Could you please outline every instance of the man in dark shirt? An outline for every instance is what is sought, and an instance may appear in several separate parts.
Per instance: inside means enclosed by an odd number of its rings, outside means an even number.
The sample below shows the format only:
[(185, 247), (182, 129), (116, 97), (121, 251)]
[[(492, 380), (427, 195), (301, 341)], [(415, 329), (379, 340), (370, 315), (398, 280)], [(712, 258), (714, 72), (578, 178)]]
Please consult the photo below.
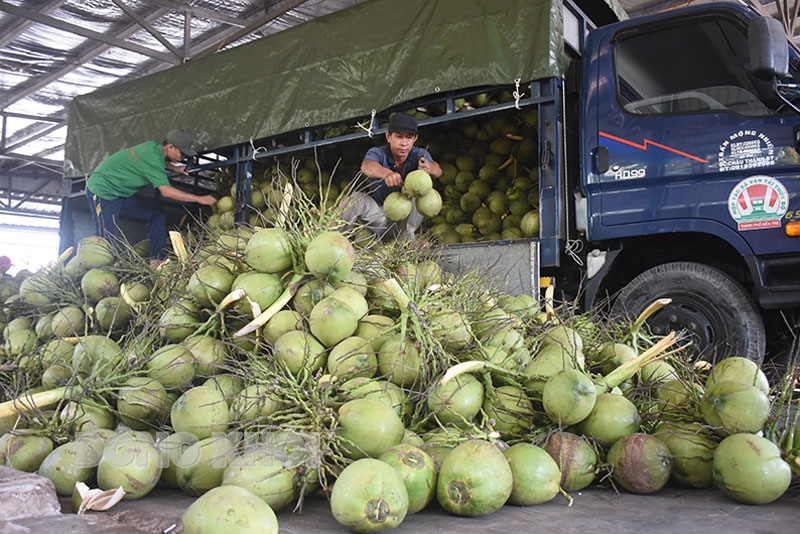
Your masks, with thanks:
[(418, 127), (416, 119), (411, 115), (399, 113), (391, 117), (386, 135), (387, 145), (370, 148), (361, 164), (361, 170), (370, 180), (368, 191), (369, 195), (359, 192), (353, 193), (343, 201), (344, 213), (343, 218), (351, 222), (359, 220), (371, 231), (382, 238), (386, 236), (395, 239), (412, 237), (422, 221), (422, 215), (413, 207), (410, 215), (404, 220), (391, 223), (385, 216), (382, 208), (384, 201), (392, 192), (401, 191), (405, 176), (412, 171), (419, 169), (424, 170), (434, 179), (440, 177), (443, 172), (427, 150), (413, 145), (418, 139)]

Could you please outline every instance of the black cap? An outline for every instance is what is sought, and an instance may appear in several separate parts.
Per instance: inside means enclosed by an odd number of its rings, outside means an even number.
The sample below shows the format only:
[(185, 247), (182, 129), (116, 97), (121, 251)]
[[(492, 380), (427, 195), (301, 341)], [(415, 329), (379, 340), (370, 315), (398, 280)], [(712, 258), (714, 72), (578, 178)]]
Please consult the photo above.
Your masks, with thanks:
[(418, 127), (416, 119), (411, 115), (403, 113), (397, 113), (391, 117), (388, 128), (389, 133), (401, 132), (410, 133), (417, 135)]
[(193, 156), (197, 154), (192, 148), (193, 140), (192, 136), (183, 130), (179, 129), (172, 129), (167, 135), (166, 142), (176, 147), (186, 156)]

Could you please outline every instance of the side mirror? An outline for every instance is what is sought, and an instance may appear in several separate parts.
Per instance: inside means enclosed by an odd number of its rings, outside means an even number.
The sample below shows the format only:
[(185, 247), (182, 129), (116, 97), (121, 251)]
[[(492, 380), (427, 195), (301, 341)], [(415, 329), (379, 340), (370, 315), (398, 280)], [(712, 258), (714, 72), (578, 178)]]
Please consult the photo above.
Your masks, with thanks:
[(757, 17), (748, 21), (748, 33), (750, 64), (750, 70), (759, 77), (772, 78), (776, 76), (782, 77), (789, 75), (788, 44), (786, 34), (782, 24), (779, 20), (769, 17)]

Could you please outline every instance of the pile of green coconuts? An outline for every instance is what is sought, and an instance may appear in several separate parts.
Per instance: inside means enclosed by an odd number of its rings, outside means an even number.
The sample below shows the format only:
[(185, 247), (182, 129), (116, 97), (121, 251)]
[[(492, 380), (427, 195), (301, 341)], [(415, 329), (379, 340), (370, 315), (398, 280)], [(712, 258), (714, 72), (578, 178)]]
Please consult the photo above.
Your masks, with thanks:
[(655, 303), (642, 317), (612, 321), (598, 312), (579, 313), (568, 303), (555, 302), (550, 291), (541, 298), (507, 294), (478, 271), (447, 273), (439, 265), (440, 248), (428, 241), (382, 242), (340, 220), (336, 202), (320, 202), (304, 193), (294, 174), (267, 204), (271, 213), (239, 226), (201, 225), (171, 235), (174, 254), (159, 270), (151, 271), (141, 247), (90, 236), (41, 271), (1, 281), (5, 292), (0, 369), (0, 463), (50, 478), (58, 492), (80, 506), (76, 483), (108, 491), (123, 487), (125, 500), (145, 498), (156, 486), (174, 488), (198, 499), (183, 514), (184, 532), (277, 531), (281, 513), (301, 512), (304, 498), (314, 493), (328, 496), (333, 519), (355, 532), (377, 532), (394, 528), (435, 501), (449, 514), (471, 517), (489, 514), (506, 505), (533, 506), (599, 484), (638, 494), (656, 493), (668, 484), (688, 488), (717, 488), (734, 500), (759, 505), (779, 499), (800, 471), (800, 441), (790, 377), (771, 387), (757, 363), (733, 355), (710, 363), (699, 360), (682, 332), (656, 337), (647, 330), (646, 317), (665, 303)]

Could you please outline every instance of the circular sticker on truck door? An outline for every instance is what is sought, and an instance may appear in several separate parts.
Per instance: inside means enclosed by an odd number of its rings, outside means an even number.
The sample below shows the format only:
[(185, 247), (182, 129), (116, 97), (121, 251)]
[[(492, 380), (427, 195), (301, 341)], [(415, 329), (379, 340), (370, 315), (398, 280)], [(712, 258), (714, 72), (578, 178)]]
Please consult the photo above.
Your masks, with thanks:
[(747, 178), (738, 183), (731, 192), (728, 199), (728, 205), (729, 213), (736, 223), (740, 231), (757, 229), (781, 227), (781, 221), (788, 208), (788, 194), (786, 188), (777, 180), (771, 177), (763, 175), (755, 175)]

